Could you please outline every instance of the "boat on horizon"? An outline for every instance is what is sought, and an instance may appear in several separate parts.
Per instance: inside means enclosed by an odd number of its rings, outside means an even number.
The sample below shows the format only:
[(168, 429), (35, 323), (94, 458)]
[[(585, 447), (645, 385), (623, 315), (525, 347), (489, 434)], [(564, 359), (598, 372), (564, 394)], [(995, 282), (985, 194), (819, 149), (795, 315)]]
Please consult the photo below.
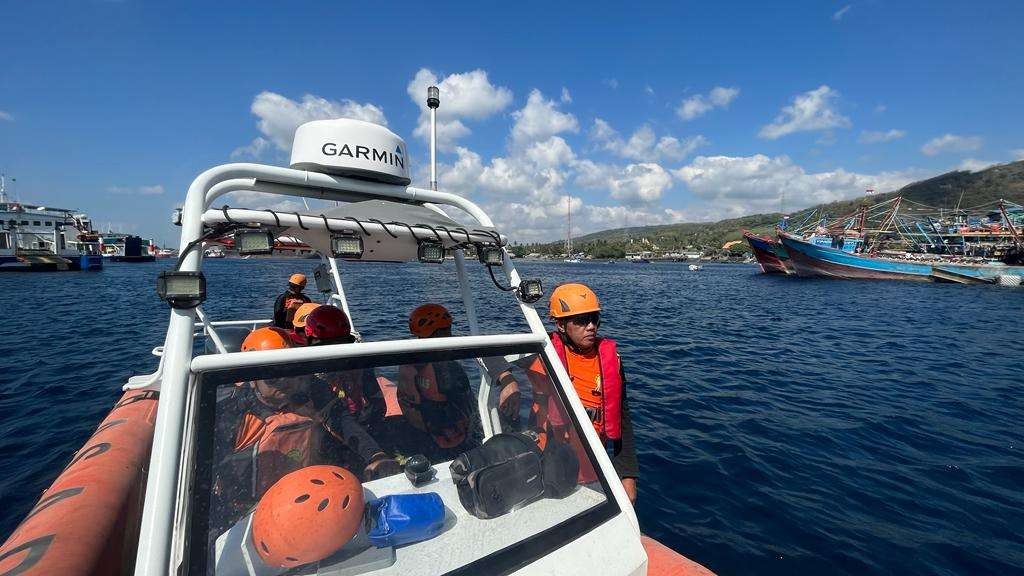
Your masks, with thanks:
[(0, 271), (59, 271), (102, 270), (103, 260), (101, 255), (99, 238), (92, 228), (91, 219), (84, 213), (73, 210), (50, 207), (9, 200), (4, 189), (4, 178), (0, 175)]

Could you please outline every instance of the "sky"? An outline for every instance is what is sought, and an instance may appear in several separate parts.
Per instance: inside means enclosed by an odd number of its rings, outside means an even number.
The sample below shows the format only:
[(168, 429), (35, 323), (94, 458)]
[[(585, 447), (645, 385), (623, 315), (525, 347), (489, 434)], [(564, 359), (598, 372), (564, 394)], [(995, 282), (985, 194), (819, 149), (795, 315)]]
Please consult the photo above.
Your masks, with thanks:
[[(0, 170), (7, 175), (8, 193), (22, 201), (84, 210), (102, 227), (155, 237), (163, 246), (178, 244), (170, 216), (196, 175), (213, 166), (238, 160), (287, 166), (292, 134), (299, 123), (320, 118), (351, 117), (385, 124), (408, 142), (415, 184), (426, 188), (429, 178), (425, 94), (428, 84), (439, 84), (439, 186), (484, 206), (503, 233), (520, 242), (558, 240), (566, 235), (566, 211), (571, 202), (574, 235), (608, 228), (706, 220), (797, 208), (893, 188), (953, 169), (971, 169), (1024, 158), (1024, 33), (1024, 2), (869, 1), (496, 3), (240, 2), (32, 1), (0, 0)], [(297, 208), (295, 201), (249, 195), (229, 197), (230, 204)]]

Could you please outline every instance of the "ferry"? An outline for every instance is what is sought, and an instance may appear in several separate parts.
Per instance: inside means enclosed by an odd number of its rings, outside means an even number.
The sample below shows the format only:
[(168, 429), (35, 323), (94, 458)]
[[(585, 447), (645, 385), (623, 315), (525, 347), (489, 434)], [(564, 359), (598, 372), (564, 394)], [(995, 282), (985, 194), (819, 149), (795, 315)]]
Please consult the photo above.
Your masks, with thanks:
[[(310, 121), (296, 129), (289, 168), (243, 163), (210, 167), (191, 183), (180, 214), (181, 236), (178, 261), (157, 277), (157, 293), (171, 308), (165, 340), (152, 351), (161, 359), (155, 373), (128, 378), (123, 396), (0, 549), (0, 574), (399, 575), (438, 574), (711, 575), (705, 568), (641, 534), (635, 512), (549, 338), (535, 304), (546, 305), (540, 280), (521, 278), (509, 256), (508, 237), (480, 207), (461, 195), (410, 186), (408, 163), (385, 162), (361, 149), (407, 156), (406, 142), (385, 127), (352, 119)], [(356, 371), (370, 372), (388, 398), (403, 370), (418, 370), (444, 362), (458, 364), (468, 375), (475, 407), (458, 454), (407, 459), (399, 470), (377, 476), (289, 451), (236, 484), (223, 481), (225, 446), (233, 446), (242, 430), (231, 428), (225, 400), (270, 381), (306, 387)], [(293, 236), (317, 251), (316, 290), (352, 320), (354, 343), (240, 352), (240, 340), (269, 319), (215, 318), (203, 309), (206, 298), (235, 297), (207, 292), (203, 268), (203, 241), (233, 231), (236, 249), (242, 255), (271, 252), (276, 235)], [(356, 329), (364, 319), (353, 318), (343, 280), (349, 267), (367, 261), (442, 266), (447, 253), (454, 254), (453, 289), (459, 287), (469, 334), (439, 338), (363, 341)], [(290, 212), (221, 205), (225, 194), (243, 191), (336, 201), (331, 209)], [(509, 318), (522, 316), (528, 331), (482, 335), (473, 294), (477, 289), (502, 294)], [(535, 409), (565, 428), (565, 441), (541, 438), (529, 425)], [(512, 414), (498, 410), (508, 373), (517, 381), (520, 397)], [(487, 266), (491, 284), (471, 286), (472, 266)], [(415, 508), (385, 522), (381, 502)], [(345, 143), (356, 155), (325, 153), (326, 143)], [(407, 528), (428, 515), (432, 523), (413, 538)], [(252, 459), (275, 454), (255, 450), (233, 456)], [(388, 414), (402, 419), (401, 407), (388, 400)], [(391, 268), (393, 274), (410, 274), (411, 265)], [(301, 430), (297, 415), (284, 430)], [(464, 256), (467, 247), (475, 248), (475, 262)], [(514, 446), (487, 454), (477, 449)]]
[(103, 265), (98, 237), (93, 230), (91, 221), (86, 214), (72, 210), (18, 202), (9, 200), (4, 192), (0, 182), (0, 271), (38, 271), (101, 270)]
[(100, 237), (103, 257), (115, 262), (128, 262), (132, 263), (149, 262), (156, 260), (159, 249), (153, 240), (130, 234), (108, 232)]

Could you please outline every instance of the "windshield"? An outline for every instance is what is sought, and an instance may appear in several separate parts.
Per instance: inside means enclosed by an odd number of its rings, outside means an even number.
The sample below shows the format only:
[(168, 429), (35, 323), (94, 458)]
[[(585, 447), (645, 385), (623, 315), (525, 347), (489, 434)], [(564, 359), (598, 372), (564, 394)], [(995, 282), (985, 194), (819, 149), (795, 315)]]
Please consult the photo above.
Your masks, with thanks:
[[(195, 463), (190, 517), (189, 562), (193, 574), (357, 574), (378, 570), (396, 574), (441, 574), (455, 571), (492, 572), (524, 563), (567, 542), (618, 511), (587, 445), (581, 442), (578, 424), (570, 417), (538, 346), (513, 349), (438, 352), (335, 360), (311, 364), (250, 368), (204, 374), (200, 379), (195, 434)], [(539, 547), (534, 536), (545, 533)]]

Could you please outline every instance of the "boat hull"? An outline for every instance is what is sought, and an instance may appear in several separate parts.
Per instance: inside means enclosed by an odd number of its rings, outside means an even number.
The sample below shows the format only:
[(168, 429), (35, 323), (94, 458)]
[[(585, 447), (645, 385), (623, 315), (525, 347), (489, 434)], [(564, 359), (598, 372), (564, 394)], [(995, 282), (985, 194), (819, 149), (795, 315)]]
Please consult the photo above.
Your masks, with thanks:
[(788, 253), (797, 275), (804, 277), (822, 277), (846, 279), (895, 280), (930, 282), (935, 280), (934, 273), (935, 268), (960, 276), (989, 281), (1004, 276), (1024, 276), (1024, 266), (954, 264), (945, 262), (935, 263), (919, 262), (880, 258), (848, 253), (838, 249), (815, 245), (784, 233), (780, 233), (780, 240)]
[(785, 261), (779, 256), (778, 249), (778, 242), (770, 239), (759, 236), (749, 232), (744, 232), (743, 235), (750, 247), (763, 273), (770, 274), (786, 274), (790, 273)]
[(131, 573), (137, 543), (142, 501), (158, 402), (156, 392), (139, 390), (126, 392), (103, 421), (0, 549), (0, 574), (51, 574), (74, 575)]

